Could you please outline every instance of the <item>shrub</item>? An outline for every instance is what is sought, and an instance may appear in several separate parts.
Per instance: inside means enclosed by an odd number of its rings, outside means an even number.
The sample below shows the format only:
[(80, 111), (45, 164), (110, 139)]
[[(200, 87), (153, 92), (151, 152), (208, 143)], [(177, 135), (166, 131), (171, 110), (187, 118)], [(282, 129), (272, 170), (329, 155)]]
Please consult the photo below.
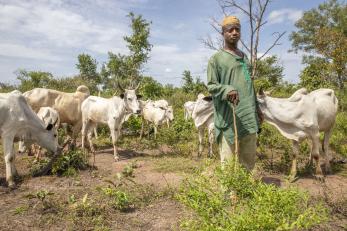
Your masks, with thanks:
[(333, 134), (330, 140), (331, 145), (335, 150), (338, 153), (345, 157), (347, 157), (347, 143), (346, 139), (347, 133), (347, 112), (339, 112), (337, 116), (334, 129), (333, 132)]
[(111, 204), (113, 208), (118, 210), (125, 211), (131, 208), (133, 205), (131, 197), (125, 192), (120, 190), (115, 189), (117, 188), (105, 187), (107, 188), (101, 188), (101, 190), (105, 196), (106, 194), (110, 199), (111, 197)]
[(76, 174), (78, 170), (83, 170), (87, 168), (88, 167), (88, 163), (86, 159), (85, 158), (83, 151), (77, 149), (75, 150), (71, 150), (67, 152), (60, 156), (59, 157), (54, 163), (52, 169), (52, 174), (60, 176), (72, 176)]
[(267, 185), (259, 181), (253, 179), (252, 175), (232, 160), (221, 169), (220, 167), (210, 169), (206, 168), (187, 179), (183, 182), (180, 188), (180, 192), (176, 196), (179, 201), (194, 211), (194, 218), (184, 220), (181, 224), (182, 228), (186, 230), (288, 230), (307, 229), (326, 220), (327, 216), (327, 210), (321, 205), (311, 206), (307, 194), (291, 187), (286, 189), (278, 188), (273, 185)]

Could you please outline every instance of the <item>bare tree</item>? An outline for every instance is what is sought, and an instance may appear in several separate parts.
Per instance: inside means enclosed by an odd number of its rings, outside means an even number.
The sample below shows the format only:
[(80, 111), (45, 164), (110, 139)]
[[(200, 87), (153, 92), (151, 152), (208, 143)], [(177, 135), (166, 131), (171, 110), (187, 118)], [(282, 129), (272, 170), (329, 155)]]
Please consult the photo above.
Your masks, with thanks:
[[(271, 0), (248, 0), (248, 3), (244, 5), (240, 4), (237, 0), (217, 0), (218, 3), (222, 11), (225, 16), (229, 15), (238, 11), (247, 16), (249, 25), (250, 32), (250, 36), (248, 42), (247, 42), (242, 39), (240, 41), (242, 45), (248, 53), (250, 57), (250, 61), (252, 69), (251, 72), (251, 77), (253, 80), (256, 75), (257, 69), (257, 60), (262, 59), (274, 46), (281, 45), (279, 41), (283, 35), (287, 32), (277, 32), (273, 33), (274, 38), (274, 42), (266, 49), (260, 57), (258, 57), (258, 51), (260, 40), (260, 33), (263, 26), (268, 22), (264, 20), (264, 14)], [(217, 50), (223, 47), (223, 41), (220, 36), (215, 42), (209, 35), (207, 38), (202, 39), (203, 44), (208, 48)], [(221, 34), (221, 26), (216, 19), (212, 18), (210, 23), (211, 25), (217, 33)]]

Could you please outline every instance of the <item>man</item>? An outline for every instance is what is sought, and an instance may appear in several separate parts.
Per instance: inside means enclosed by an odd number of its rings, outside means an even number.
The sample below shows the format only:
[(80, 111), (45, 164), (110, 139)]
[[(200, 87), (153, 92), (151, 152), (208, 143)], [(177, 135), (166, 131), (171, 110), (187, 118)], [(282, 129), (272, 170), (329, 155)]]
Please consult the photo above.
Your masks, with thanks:
[(257, 105), (255, 93), (252, 80), (249, 73), (249, 63), (245, 54), (237, 48), (237, 44), (240, 38), (240, 31), (241, 27), (239, 19), (233, 16), (228, 16), (223, 19), (222, 24), (222, 34), (224, 38), (224, 48), (219, 51), (210, 58), (208, 65), (207, 75), (208, 79), (208, 90), (212, 95), (214, 107), (214, 112), (215, 134), (219, 149), (222, 164), (227, 160), (231, 158), (232, 152), (234, 151), (233, 106), (235, 107), (236, 121), (239, 139), (239, 161), (249, 172), (253, 169), (255, 164), (256, 148), (256, 134), (259, 129), (259, 122), (263, 121), (263, 116)]

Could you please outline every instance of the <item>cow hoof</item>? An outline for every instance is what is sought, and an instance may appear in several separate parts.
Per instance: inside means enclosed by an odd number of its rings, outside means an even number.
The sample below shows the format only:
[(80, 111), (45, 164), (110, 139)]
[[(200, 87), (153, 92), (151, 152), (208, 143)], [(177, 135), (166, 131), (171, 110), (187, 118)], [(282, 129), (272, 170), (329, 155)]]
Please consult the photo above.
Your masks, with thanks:
[(11, 182), (8, 182), (8, 187), (11, 189), (16, 189), (17, 186), (16, 185), (13, 181), (9, 181)]
[(293, 183), (298, 180), (298, 177), (294, 175), (289, 175), (291, 176), (287, 176), (289, 177), (287, 178), (290, 183)]
[(119, 161), (119, 157), (117, 156), (114, 157), (115, 162), (118, 162)]

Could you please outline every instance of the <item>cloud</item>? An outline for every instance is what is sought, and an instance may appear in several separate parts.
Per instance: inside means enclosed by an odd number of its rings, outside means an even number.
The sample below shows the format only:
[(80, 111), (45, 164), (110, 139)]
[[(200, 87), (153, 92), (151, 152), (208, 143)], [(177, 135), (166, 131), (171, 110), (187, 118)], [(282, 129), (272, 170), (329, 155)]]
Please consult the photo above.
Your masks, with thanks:
[(287, 8), (283, 8), (285, 9), (275, 10), (271, 12), (270, 13), (267, 19), (269, 25), (280, 23), (287, 22), (289, 21), (293, 23), (297, 21), (302, 16), (303, 12), (302, 10), (293, 9)]
[(41, 59), (49, 61), (59, 61), (62, 59), (61, 58), (57, 56), (52, 54), (49, 50), (39, 49), (30, 48), (22, 45), (6, 43), (1, 43), (0, 46), (0, 55), (2, 56), (15, 57), (21, 58), (36, 59)]
[(82, 48), (102, 53), (106, 53), (108, 50), (105, 45), (110, 46), (116, 46), (124, 49), (125, 45), (122, 38), (128, 29), (123, 23), (119, 24), (102, 21), (93, 20), (92, 18), (73, 11), (60, 2), (46, 1), (42, 1), (38, 3), (29, 1), (30, 2), (15, 2), (15, 4), (5, 4), (0, 7), (0, 30), (1, 34), (5, 34), (7, 38), (15, 41), (20, 45), (32, 46), (35, 43), (40, 43), (41, 46), (50, 47), (51, 49)]

